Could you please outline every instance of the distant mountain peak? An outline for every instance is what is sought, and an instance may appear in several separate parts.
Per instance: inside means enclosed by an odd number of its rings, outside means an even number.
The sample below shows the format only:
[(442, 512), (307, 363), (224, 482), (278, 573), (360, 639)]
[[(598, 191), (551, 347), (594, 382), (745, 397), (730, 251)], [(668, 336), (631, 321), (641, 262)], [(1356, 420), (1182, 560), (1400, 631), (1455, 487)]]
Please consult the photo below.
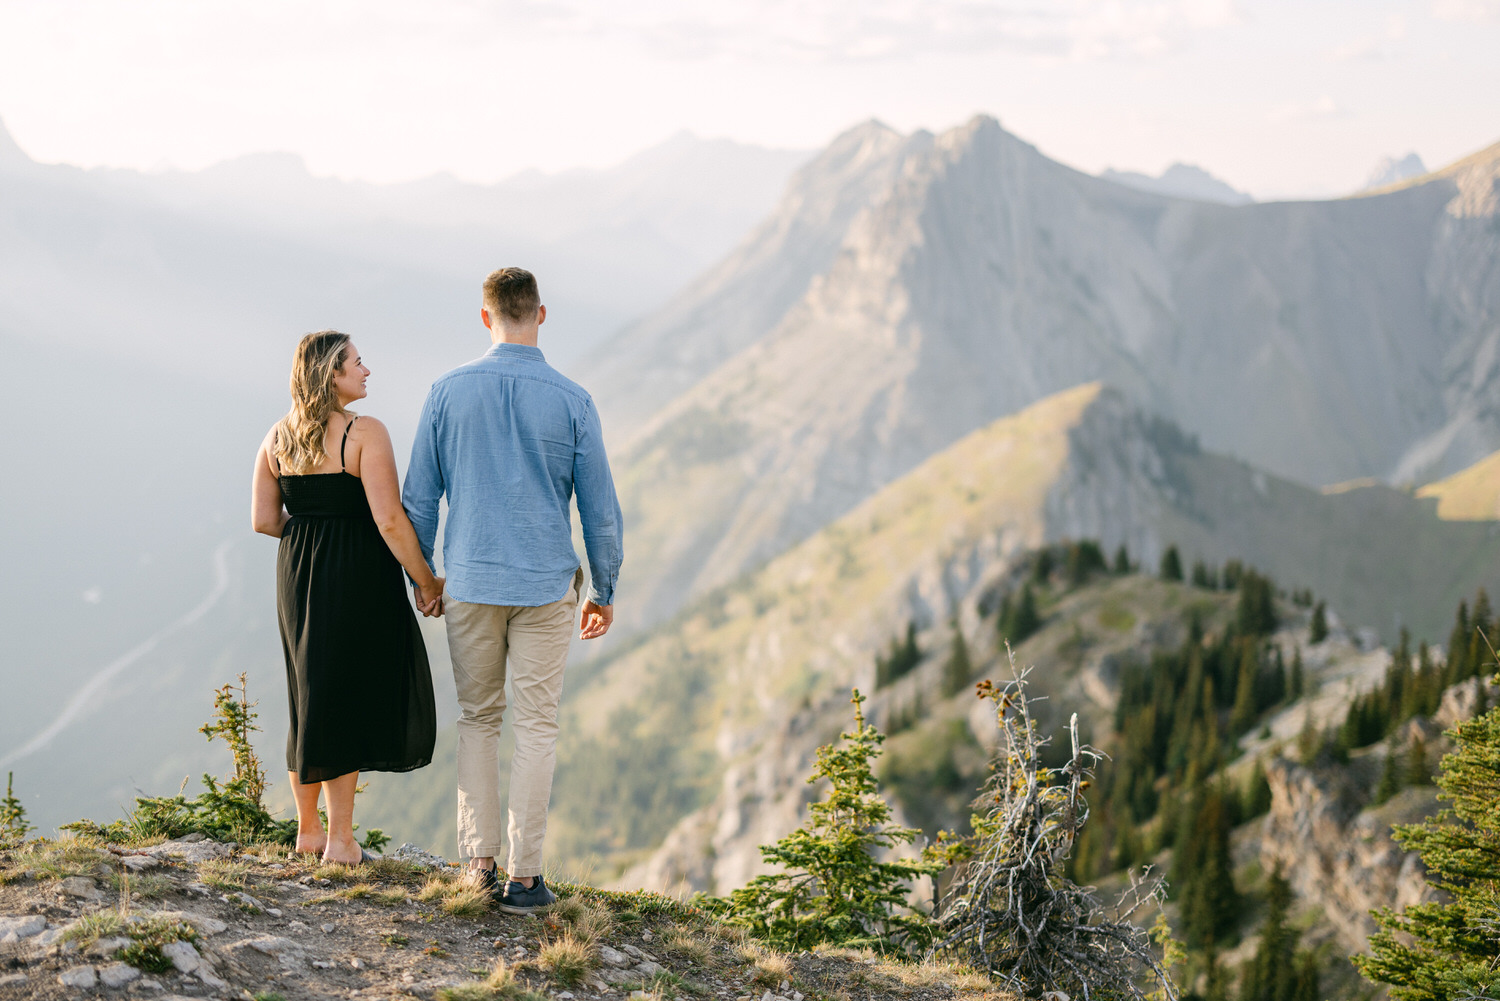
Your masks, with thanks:
[(1412, 151), (1399, 158), (1392, 156), (1387, 156), (1378, 161), (1370, 173), (1362, 190), (1366, 191), (1381, 188), (1427, 174), (1428, 170), (1418, 154)]
[(30, 158), (15, 141), (2, 120), (0, 120), (0, 163), (21, 162), (30, 162)]
[(1177, 198), (1231, 205), (1248, 204), (1254, 200), (1250, 194), (1238, 190), (1199, 166), (1179, 162), (1171, 165), (1157, 178), (1142, 173), (1107, 169), (1100, 175), (1103, 179), (1135, 189)]

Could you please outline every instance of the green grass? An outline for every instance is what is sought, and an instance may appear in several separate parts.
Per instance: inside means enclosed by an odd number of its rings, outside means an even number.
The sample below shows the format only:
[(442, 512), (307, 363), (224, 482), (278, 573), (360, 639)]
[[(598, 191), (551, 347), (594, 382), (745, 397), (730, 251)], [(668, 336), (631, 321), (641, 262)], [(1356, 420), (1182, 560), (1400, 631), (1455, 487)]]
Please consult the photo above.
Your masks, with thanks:
[(196, 945), (200, 934), (191, 924), (158, 918), (148, 918), (142, 921), (130, 923), (127, 932), (132, 941), (119, 952), (119, 959), (147, 973), (166, 973), (174, 964), (163, 954), (162, 947), (175, 941), (185, 941)]

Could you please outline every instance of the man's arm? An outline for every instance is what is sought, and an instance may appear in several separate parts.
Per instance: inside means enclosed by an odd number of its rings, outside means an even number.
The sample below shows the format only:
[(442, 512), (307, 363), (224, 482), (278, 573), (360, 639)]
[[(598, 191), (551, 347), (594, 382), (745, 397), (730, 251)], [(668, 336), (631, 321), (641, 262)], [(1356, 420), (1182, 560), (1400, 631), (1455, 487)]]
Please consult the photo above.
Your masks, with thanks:
[(414, 438), (410, 460), (401, 496), (402, 504), (416, 534), (421, 554), (435, 574), (436, 570), (433, 556), (439, 517), (439, 504), (445, 489), (445, 483), (438, 448), (435, 410), (432, 390), (424, 403)]
[(603, 442), (602, 429), (594, 404), (590, 400), (576, 430), (573, 481), (591, 576), (589, 597), (584, 609), (581, 638), (588, 639), (604, 635), (612, 622), (615, 585), (623, 558), (623, 519)]

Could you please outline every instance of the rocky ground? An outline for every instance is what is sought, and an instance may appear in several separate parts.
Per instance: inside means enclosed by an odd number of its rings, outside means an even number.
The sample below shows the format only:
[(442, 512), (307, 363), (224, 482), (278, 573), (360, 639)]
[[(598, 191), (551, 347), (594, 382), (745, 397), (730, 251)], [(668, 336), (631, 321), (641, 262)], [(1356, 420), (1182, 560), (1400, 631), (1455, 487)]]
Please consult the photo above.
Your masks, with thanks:
[(700, 998), (727, 1001), (836, 1001), (957, 998), (1008, 1001), (985, 977), (946, 964), (897, 962), (845, 949), (787, 955), (772, 952), (671, 897), (558, 884), (560, 901), (541, 916), (511, 916), (494, 911), (457, 868), (409, 846), (363, 867), (329, 866), (278, 847), (232, 845), (193, 837), (129, 848), (81, 839), (31, 842), (0, 854), (0, 998), (142, 997), (162, 1001), (185, 998), (264, 1000), (413, 997), (443, 1001), (513, 1001)]

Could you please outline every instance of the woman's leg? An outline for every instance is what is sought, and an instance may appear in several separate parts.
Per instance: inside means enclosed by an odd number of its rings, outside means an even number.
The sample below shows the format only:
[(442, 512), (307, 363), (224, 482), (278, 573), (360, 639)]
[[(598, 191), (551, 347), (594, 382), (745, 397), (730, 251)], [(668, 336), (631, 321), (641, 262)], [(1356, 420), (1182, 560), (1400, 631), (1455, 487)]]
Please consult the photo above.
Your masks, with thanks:
[(361, 848), (354, 836), (352, 828), (352, 813), (359, 772), (352, 772), (323, 783), (329, 821), (327, 843), (323, 858), (329, 862), (358, 863), (362, 857)]
[(289, 782), (296, 804), (298, 824), (296, 847), (297, 852), (323, 852), (327, 844), (327, 836), (318, 812), (318, 805), (321, 783), (301, 783), (296, 772), (289, 772)]

